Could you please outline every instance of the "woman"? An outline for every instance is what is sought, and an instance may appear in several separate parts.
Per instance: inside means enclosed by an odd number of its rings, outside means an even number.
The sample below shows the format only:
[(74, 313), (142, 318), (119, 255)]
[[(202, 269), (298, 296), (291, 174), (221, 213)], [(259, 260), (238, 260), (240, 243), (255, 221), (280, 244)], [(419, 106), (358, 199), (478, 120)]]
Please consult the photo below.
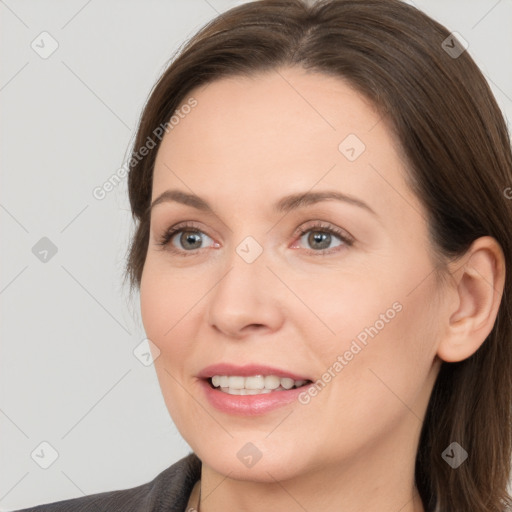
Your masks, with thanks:
[(154, 352), (156, 370), (169, 413), (193, 452), (144, 485), (26, 509), (37, 511), (81, 510), (322, 511), (398, 510), (402, 512), (504, 511), (512, 502), (506, 490), (510, 473), (512, 384), (511, 275), (512, 158), (506, 124), (487, 83), (463, 45), (448, 30), (413, 7), (396, 0), (329, 0), (312, 3), (296, 0), (264, 0), (235, 7), (211, 22), (189, 41), (157, 83), (142, 115), (130, 162), (129, 189), (132, 212), (137, 225), (125, 271), (133, 290), (139, 290), (143, 323)]

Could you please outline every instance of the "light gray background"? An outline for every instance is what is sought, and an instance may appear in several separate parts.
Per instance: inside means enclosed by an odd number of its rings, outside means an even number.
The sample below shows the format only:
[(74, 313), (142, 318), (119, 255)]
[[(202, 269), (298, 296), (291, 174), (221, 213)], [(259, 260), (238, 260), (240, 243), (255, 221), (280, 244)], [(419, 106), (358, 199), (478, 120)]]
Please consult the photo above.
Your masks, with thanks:
[[(0, 292), (1, 307), (0, 402), (0, 510), (5, 511), (145, 483), (190, 451), (168, 415), (152, 365), (144, 366), (132, 352), (145, 337), (140, 319), (138, 296), (129, 304), (127, 289), (122, 287), (122, 269), (132, 225), (125, 180), (101, 202), (92, 196), (93, 187), (100, 186), (124, 163), (147, 94), (177, 48), (210, 19), (242, 1), (216, 0), (44, 1), (0, 0), (1, 73), (0, 84), (2, 185), (0, 191), (0, 218), (2, 233)], [(413, 3), (469, 41), (469, 50), (485, 74), (507, 118), (512, 120), (512, 0), (417, 0)], [(51, 444), (60, 455), (48, 469), (42, 469), (30, 456), (43, 440)], [(47, 60), (40, 57), (30, 45), (44, 31), (48, 31), (60, 46)], [(49, 237), (59, 251), (44, 264), (31, 251), (40, 238)]]

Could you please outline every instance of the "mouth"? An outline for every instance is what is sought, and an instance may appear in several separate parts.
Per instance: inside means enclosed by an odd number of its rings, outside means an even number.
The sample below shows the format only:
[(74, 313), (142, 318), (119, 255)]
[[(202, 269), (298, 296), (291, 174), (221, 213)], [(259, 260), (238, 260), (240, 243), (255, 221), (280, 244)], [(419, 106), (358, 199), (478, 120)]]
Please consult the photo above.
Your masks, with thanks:
[(269, 413), (278, 408), (287, 406), (296, 402), (298, 396), (313, 383), (311, 376), (300, 373), (296, 373), (284, 368), (255, 363), (241, 365), (224, 362), (211, 365), (199, 372), (198, 377), (205, 396), (210, 405), (222, 413), (234, 416), (259, 416)]
[(206, 379), (211, 388), (230, 395), (258, 395), (286, 391), (293, 389), (297, 389), (308, 385), (313, 382), (308, 379), (295, 380), (288, 377), (283, 377), (276, 375), (255, 375), (247, 376), (225, 375), (215, 375)]

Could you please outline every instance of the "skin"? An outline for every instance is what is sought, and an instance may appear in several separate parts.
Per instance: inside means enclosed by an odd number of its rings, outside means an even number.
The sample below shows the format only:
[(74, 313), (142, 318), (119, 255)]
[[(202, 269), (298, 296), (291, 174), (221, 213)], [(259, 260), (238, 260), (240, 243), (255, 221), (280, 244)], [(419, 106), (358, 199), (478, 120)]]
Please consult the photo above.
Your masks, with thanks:
[[(482, 344), (494, 324), (504, 283), (504, 257), (498, 244), (490, 237), (479, 238), (462, 258), (449, 264), (450, 277), (446, 282), (436, 281), (424, 208), (405, 183), (407, 168), (389, 127), (368, 101), (342, 80), (290, 67), (251, 77), (222, 79), (190, 92), (199, 104), (164, 137), (155, 164), (152, 201), (169, 188), (197, 194), (213, 205), (214, 215), (174, 202), (161, 203), (152, 209), (149, 245), (140, 288), (141, 311), (146, 334), (160, 352), (154, 363), (166, 406), (180, 433), (202, 461), (200, 512), (228, 510), (263, 511), (271, 510), (341, 512), (386, 511), (419, 512), (424, 510), (414, 485), (414, 461), (424, 414), (442, 360), (457, 361), (469, 357)], [(204, 397), (196, 374), (206, 366), (217, 362), (270, 364), (318, 380), (363, 330), (372, 325), (397, 302), (403, 307), (307, 405), (295, 402), (268, 413), (247, 418), (216, 411)], [(353, 204), (327, 200), (285, 214), (272, 212), (271, 205), (287, 194), (310, 191), (339, 190), (369, 204), (376, 216)], [(314, 221), (340, 228), (355, 238), (351, 246), (332, 235), (327, 254), (319, 254), (324, 246), (295, 232), (299, 226), (309, 227)], [(201, 232), (198, 250), (184, 246), (179, 232), (165, 248), (157, 243), (166, 230), (182, 221), (194, 221)], [(367, 148), (352, 162), (337, 148), (348, 134), (356, 134)], [(264, 251), (253, 263), (247, 263), (235, 250), (248, 235), (254, 238)], [(250, 469), (240, 462), (236, 454), (248, 441), (258, 447), (262, 458)], [(189, 255), (184, 257), (170, 251), (170, 246)], [(307, 233), (325, 232), (319, 227)]]

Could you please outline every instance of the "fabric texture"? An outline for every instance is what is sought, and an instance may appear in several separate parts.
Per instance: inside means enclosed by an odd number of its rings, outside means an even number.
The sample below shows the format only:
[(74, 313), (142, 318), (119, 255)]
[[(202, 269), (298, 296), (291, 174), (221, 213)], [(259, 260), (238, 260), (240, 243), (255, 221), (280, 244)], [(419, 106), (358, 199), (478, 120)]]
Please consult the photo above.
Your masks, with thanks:
[(160, 473), (151, 481), (141, 485), (127, 489), (103, 492), (85, 496), (36, 506), (18, 510), (13, 512), (113, 512), (117, 511), (128, 512), (186, 512), (186, 507), (195, 482), (201, 478), (201, 460), (192, 452), (185, 457), (181, 459)]

